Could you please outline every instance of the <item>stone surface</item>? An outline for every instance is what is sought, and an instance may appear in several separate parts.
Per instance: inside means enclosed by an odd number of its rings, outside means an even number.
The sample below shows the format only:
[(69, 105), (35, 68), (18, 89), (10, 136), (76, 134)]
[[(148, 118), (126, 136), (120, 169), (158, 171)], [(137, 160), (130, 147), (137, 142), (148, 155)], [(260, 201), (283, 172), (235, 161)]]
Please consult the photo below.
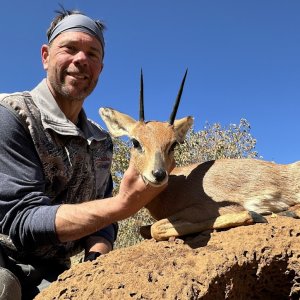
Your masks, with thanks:
[(78, 264), (61, 275), (58, 280), (36, 297), (36, 300), (55, 299), (175, 299), (209, 299), (213, 300), (224, 299), (300, 299), (300, 220), (280, 216), (267, 218), (269, 224), (258, 224), (190, 237), (183, 242), (179, 240), (164, 242), (157, 242), (149, 240), (128, 248), (116, 250), (107, 255), (100, 257), (95, 261)]

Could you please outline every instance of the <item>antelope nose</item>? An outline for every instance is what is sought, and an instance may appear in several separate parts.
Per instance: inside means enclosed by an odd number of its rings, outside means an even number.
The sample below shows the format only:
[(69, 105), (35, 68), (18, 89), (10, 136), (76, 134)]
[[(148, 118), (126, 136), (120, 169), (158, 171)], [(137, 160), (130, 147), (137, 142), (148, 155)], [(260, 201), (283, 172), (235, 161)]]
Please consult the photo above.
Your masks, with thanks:
[(165, 170), (163, 169), (157, 169), (153, 171), (152, 172), (152, 173), (155, 178), (158, 182), (160, 182), (164, 180), (167, 174)]

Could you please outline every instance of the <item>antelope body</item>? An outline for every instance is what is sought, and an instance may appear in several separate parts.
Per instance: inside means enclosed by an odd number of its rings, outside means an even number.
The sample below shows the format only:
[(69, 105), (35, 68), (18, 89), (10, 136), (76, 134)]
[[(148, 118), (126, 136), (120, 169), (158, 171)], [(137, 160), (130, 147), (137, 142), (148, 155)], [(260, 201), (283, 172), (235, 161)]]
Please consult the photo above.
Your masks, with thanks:
[[(154, 121), (144, 122), (143, 107), (143, 96), (141, 92), (141, 107), (140, 120), (136, 121), (127, 115), (109, 108), (101, 108), (99, 112), (112, 135), (116, 137), (125, 135), (130, 137), (134, 143), (131, 152), (131, 159), (144, 180), (146, 182), (154, 186), (160, 186), (168, 182), (167, 188), (148, 204), (147, 208), (152, 216), (158, 221), (151, 226), (151, 234), (156, 240), (161, 240), (215, 228), (224, 228), (267, 221), (260, 215), (293, 210), (293, 206), (300, 204), (300, 162), (287, 165), (282, 165), (255, 159), (223, 159), (201, 163), (173, 169), (174, 163), (173, 151), (176, 144), (183, 142), (186, 134), (193, 123), (193, 117), (187, 117), (176, 121), (175, 118), (186, 75), (185, 73), (177, 99), (175, 107), (169, 122), (160, 122)], [(141, 76), (141, 90), (143, 90)], [(293, 215), (297, 216), (297, 209)]]

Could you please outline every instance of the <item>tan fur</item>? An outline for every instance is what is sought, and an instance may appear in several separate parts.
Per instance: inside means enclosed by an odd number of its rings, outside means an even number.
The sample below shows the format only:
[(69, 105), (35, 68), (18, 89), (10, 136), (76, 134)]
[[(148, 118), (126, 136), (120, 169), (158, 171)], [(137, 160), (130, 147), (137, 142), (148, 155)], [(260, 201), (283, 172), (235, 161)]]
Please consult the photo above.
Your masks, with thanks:
[(188, 130), (192, 125), (192, 118), (188, 117), (177, 121), (172, 127), (169, 123), (157, 122), (138, 122), (127, 116), (111, 109), (101, 109), (100, 113), (112, 135), (122, 132), (122, 134), (138, 140), (142, 146), (142, 152), (132, 148), (132, 158), (137, 169), (146, 181), (153, 185), (159, 186), (168, 180), (168, 188), (146, 206), (153, 217), (159, 221), (152, 225), (151, 234), (158, 240), (166, 239), (172, 236), (178, 236), (210, 229), (231, 227), (258, 222), (265, 222), (264, 218), (257, 214), (266, 214), (286, 211), (291, 207), (300, 203), (300, 162), (287, 165), (282, 165), (255, 159), (223, 159), (176, 168), (161, 182), (156, 181), (151, 172), (158, 166), (163, 168), (168, 172), (174, 162), (173, 152), (169, 152), (171, 146), (175, 141), (182, 142)]
[(136, 168), (148, 184), (159, 186), (165, 184), (168, 179), (168, 175), (163, 181), (159, 182), (156, 180), (152, 173), (155, 170), (160, 168), (166, 170), (167, 174), (174, 162), (173, 151), (170, 151), (172, 145), (176, 142), (180, 143), (183, 142), (185, 135), (193, 123), (192, 117), (188, 117), (175, 121), (173, 126), (165, 122), (158, 122), (154, 121), (148, 122), (144, 122), (136, 121), (128, 116), (115, 110), (108, 108), (100, 108), (99, 113), (113, 137), (118, 137), (124, 135), (138, 140), (141, 146), (141, 152), (133, 148), (131, 151), (131, 160), (133, 160)]

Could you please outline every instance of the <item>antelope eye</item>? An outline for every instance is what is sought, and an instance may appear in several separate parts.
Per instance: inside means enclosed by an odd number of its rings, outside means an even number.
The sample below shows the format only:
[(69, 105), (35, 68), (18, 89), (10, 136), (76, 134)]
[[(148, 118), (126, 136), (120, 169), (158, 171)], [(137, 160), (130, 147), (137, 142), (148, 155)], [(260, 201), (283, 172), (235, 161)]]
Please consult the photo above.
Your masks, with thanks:
[(171, 146), (169, 150), (169, 152), (173, 152), (175, 148), (178, 144), (178, 142), (174, 142)]
[(141, 145), (140, 144), (137, 140), (133, 138), (131, 141), (132, 141), (133, 147), (137, 149), (141, 149)]

